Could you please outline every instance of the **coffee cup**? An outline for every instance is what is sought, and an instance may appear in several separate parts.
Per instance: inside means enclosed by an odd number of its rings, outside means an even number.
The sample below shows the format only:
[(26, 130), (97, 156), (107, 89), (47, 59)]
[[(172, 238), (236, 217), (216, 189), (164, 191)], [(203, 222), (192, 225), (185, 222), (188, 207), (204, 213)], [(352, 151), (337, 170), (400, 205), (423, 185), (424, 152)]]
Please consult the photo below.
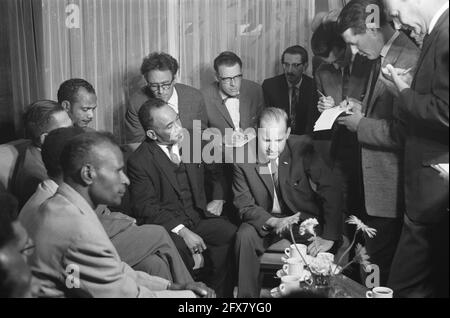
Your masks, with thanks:
[(385, 287), (376, 287), (371, 291), (367, 291), (366, 296), (366, 298), (393, 298), (393, 290), (389, 288)]
[(288, 275), (293, 276), (302, 277), (304, 268), (304, 264), (301, 258), (289, 258), (283, 266), (283, 271)]
[[(297, 250), (298, 249), (302, 254), (304, 258), (307, 254), (307, 246), (302, 244), (292, 244), (290, 247), (285, 249), (285, 254), (290, 258), (300, 258), (301, 256)], [(296, 247), (297, 245), (297, 249)]]
[(300, 278), (301, 277), (288, 275), (281, 278), (281, 282), (282, 282), (279, 288), (280, 291), (282, 295), (287, 295), (300, 289)]

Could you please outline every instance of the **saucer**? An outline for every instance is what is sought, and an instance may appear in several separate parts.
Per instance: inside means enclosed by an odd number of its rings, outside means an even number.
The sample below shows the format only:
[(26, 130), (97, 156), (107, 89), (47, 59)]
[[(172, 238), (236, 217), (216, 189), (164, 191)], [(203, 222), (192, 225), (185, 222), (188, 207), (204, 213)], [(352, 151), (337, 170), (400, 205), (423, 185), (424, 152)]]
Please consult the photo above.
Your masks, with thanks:
[[(303, 275), (300, 277), (300, 281), (304, 281), (309, 279), (311, 277), (311, 273), (307, 270), (306, 269), (303, 271)], [(277, 271), (276, 276), (281, 279), (283, 277), (287, 275), (282, 269)]]

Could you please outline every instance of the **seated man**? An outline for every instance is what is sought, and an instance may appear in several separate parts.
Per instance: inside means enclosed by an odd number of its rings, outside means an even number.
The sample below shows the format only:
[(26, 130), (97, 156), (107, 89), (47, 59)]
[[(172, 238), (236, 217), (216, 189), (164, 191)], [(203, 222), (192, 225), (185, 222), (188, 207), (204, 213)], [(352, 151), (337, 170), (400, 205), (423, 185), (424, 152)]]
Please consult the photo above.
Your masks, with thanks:
[(139, 121), (138, 114), (140, 108), (149, 98), (158, 98), (163, 100), (169, 104), (180, 116), (181, 124), (187, 129), (193, 129), (193, 121), (197, 120), (201, 122), (202, 129), (206, 129), (207, 121), (205, 105), (202, 94), (195, 88), (175, 82), (179, 69), (179, 65), (177, 60), (168, 54), (154, 52), (144, 59), (141, 68), (141, 72), (147, 84), (131, 97), (127, 106), (127, 110), (125, 118), (126, 138), (127, 143), (134, 151), (146, 138), (145, 131)]
[(41, 147), (47, 134), (51, 131), (58, 128), (71, 126), (72, 122), (64, 110), (58, 103), (48, 100), (42, 100), (34, 103), (29, 106), (26, 111), (23, 118), (26, 131), (27, 137), (31, 139), (31, 143), (27, 148), (23, 155), (18, 158), (16, 169), (17, 173), (13, 182), (13, 193), (18, 198), (20, 207), (24, 205), (29, 198), (35, 191), (39, 183), (47, 179), (46, 170), (42, 163), (41, 152)]
[[(112, 213), (104, 206), (100, 206), (96, 212), (107, 234), (123, 261), (136, 270), (142, 271), (154, 276), (161, 277), (177, 283), (185, 283), (194, 282), (170, 237), (164, 228), (154, 225), (136, 226), (134, 219), (120, 213)], [(34, 194), (22, 209), (19, 218), (24, 227), (31, 233), (35, 225), (35, 216), (41, 204), (56, 193), (59, 185), (63, 183), (63, 175), (59, 160), (61, 152), (70, 139), (83, 133), (83, 129), (76, 127), (53, 130), (48, 136), (42, 148), (42, 158), (50, 178), (41, 183)]]
[(26, 262), (26, 257), (32, 250), (32, 243), (29, 239), (26, 232), (19, 222), (14, 219), (17, 215), (17, 201), (13, 196), (6, 193), (0, 193), (0, 204), (1, 208), (0, 219), (0, 298), (26, 298), (31, 297), (32, 276), (29, 268)]
[(63, 173), (63, 182), (59, 187), (55, 195), (43, 203), (34, 217), (30, 235), (35, 240), (36, 249), (30, 260), (33, 275), (41, 282), (36, 296), (47, 297), (193, 297), (195, 293), (200, 296), (214, 296), (214, 292), (201, 283), (173, 284), (164, 279), (133, 270), (123, 262), (102, 226), (94, 210), (100, 205), (119, 205), (129, 181), (124, 172), (123, 156), (112, 136), (106, 133), (93, 133), (81, 134), (73, 138), (65, 146), (61, 154), (60, 161)]
[[(147, 130), (147, 140), (131, 156), (128, 162), (128, 172), (131, 182), (130, 190), (133, 214), (140, 223), (163, 225), (170, 234), (188, 268), (192, 269), (194, 265), (193, 254), (202, 253), (211, 264), (211, 273), (205, 279), (220, 297), (232, 297), (232, 280), (228, 277), (231, 272), (229, 264), (236, 231), (236, 227), (224, 219), (213, 214), (208, 210), (204, 183), (205, 179), (205, 173), (203, 165), (189, 163), (181, 161), (180, 152), (180, 146), (183, 139), (183, 132), (178, 115), (165, 101), (157, 99), (151, 99), (140, 108), (139, 115), (142, 126)], [(182, 149), (187, 153), (190, 149)]]
[[(307, 218), (317, 218), (322, 227), (317, 237), (310, 239), (311, 243), (308, 247), (308, 252), (314, 256), (321, 252), (331, 251), (342, 236), (343, 219), (342, 212), (342, 194), (339, 184), (331, 172), (315, 152), (309, 137), (305, 136), (290, 136), (289, 120), (285, 111), (278, 108), (266, 108), (261, 114), (258, 121), (258, 163), (235, 164), (233, 190), (235, 197), (234, 202), (238, 209), (243, 222), (238, 231), (236, 239), (236, 254), (239, 268), (238, 297), (259, 297), (258, 277), (260, 266), (259, 258), (270, 245), (282, 239), (286, 229), (291, 225)], [(315, 192), (311, 183), (315, 185)]]
[(95, 90), (91, 84), (83, 79), (74, 78), (66, 81), (61, 84), (57, 92), (58, 101), (69, 115), (73, 122), (74, 126), (82, 128), (87, 131), (92, 130), (89, 125), (94, 118), (94, 113), (97, 107), (97, 98)]

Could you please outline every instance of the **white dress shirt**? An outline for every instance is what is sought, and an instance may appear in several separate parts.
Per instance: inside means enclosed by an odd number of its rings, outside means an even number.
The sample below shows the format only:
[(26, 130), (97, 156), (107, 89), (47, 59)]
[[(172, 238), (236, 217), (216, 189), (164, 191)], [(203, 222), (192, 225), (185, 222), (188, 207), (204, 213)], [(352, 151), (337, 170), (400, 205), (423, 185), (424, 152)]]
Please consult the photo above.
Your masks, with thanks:
[(449, 9), (449, 1), (446, 1), (444, 5), (439, 9), (433, 17), (430, 23), (428, 31), (428, 34), (432, 34), (431, 33), (439, 20), (444, 13)]
[(179, 110), (178, 97), (177, 91), (175, 87), (174, 87), (172, 96), (170, 98), (167, 103), (177, 114), (179, 114)]
[(235, 98), (227, 96), (221, 91), (220, 92), (220, 93), (222, 100), (225, 100), (225, 105), (231, 118), (236, 131), (241, 129), (240, 128), (240, 102), (239, 98)]

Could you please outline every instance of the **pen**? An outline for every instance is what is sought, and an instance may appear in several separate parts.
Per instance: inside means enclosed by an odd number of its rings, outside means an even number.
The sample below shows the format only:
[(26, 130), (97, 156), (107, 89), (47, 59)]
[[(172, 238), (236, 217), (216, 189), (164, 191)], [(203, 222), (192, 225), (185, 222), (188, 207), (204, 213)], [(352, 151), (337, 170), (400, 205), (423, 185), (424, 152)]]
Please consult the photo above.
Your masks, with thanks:
[(321, 95), (321, 97), (327, 98), (326, 97), (320, 90), (319, 90), (316, 91)]
[(414, 67), (410, 67), (410, 68), (406, 70), (399, 74), (400, 75), (404, 76), (405, 75), (409, 73), (413, 68)]

